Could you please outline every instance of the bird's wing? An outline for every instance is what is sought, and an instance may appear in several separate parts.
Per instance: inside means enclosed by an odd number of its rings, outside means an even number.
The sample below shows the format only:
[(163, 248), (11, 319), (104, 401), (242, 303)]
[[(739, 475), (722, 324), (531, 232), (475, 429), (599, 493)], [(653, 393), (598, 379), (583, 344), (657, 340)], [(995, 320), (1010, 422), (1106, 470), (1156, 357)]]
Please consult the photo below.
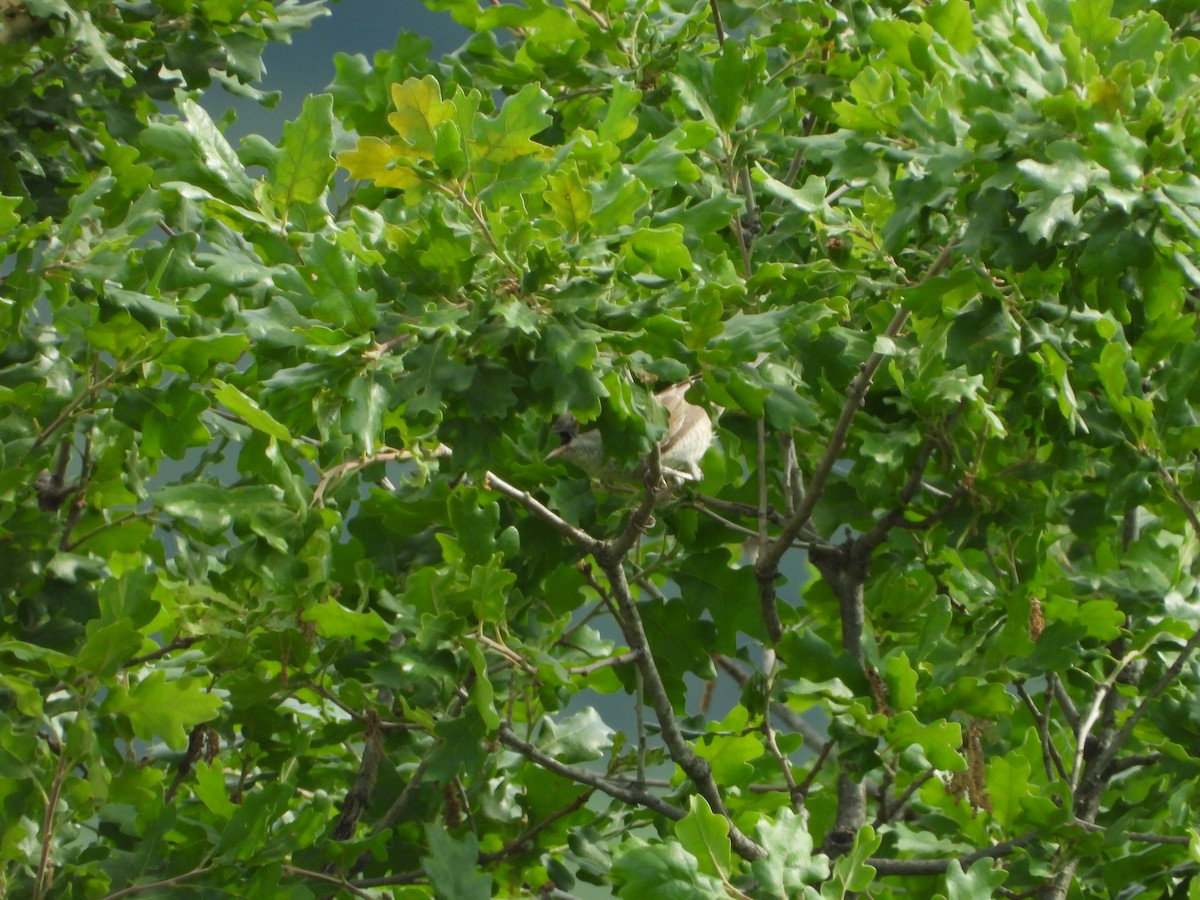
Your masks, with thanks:
[(660, 453), (666, 454), (697, 427), (712, 426), (707, 411), (701, 407), (686, 401), (685, 396), (691, 382), (687, 381), (669, 387), (655, 396), (669, 412), (668, 434), (660, 444)]

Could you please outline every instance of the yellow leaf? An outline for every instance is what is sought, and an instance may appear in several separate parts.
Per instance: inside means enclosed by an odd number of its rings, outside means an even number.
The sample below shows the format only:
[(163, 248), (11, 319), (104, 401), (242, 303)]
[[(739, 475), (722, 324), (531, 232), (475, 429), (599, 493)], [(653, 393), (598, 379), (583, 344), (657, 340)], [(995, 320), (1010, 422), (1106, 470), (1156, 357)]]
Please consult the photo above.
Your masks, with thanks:
[(429, 74), (422, 79), (411, 78), (401, 84), (393, 84), (391, 93), (396, 112), (389, 115), (388, 121), (400, 137), (415, 147), (430, 147), (434, 144), (436, 126), (454, 117), (455, 109), (453, 102), (442, 100), (438, 82)]
[(395, 187), (404, 190), (418, 187), (422, 180), (412, 167), (421, 160), (410, 148), (375, 137), (368, 136), (360, 138), (355, 149), (341, 153), (337, 161), (355, 178), (372, 181), (383, 187)]

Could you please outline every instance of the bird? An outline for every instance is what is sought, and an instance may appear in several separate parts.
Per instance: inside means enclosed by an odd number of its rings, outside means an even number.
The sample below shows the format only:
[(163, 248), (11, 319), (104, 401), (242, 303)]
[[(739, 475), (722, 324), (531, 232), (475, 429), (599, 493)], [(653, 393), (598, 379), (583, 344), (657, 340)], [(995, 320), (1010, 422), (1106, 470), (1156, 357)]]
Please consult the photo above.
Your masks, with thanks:
[[(663, 475), (679, 483), (699, 480), (702, 476), (699, 463), (713, 440), (713, 424), (708, 412), (703, 408), (686, 400), (685, 395), (692, 382), (688, 380), (672, 385), (654, 396), (668, 411), (667, 435), (659, 442), (660, 462)], [(568, 412), (555, 421), (553, 428), (563, 444), (546, 455), (547, 460), (560, 459), (573, 463), (596, 479), (633, 480), (644, 471), (645, 460), (634, 470), (625, 469), (616, 461), (605, 456), (600, 430), (579, 431), (578, 422)]]

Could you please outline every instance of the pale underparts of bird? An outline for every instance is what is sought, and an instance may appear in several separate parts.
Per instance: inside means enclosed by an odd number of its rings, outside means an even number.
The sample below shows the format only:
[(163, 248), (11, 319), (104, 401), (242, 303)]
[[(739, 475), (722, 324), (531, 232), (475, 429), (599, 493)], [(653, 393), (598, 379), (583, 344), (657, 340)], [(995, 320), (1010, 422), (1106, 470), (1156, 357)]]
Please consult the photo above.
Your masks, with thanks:
[[(669, 387), (654, 396), (666, 408), (669, 417), (666, 436), (659, 443), (661, 469), (664, 476), (679, 483), (701, 479), (699, 463), (713, 440), (713, 424), (708, 412), (703, 408), (686, 400), (685, 395), (692, 381), (684, 381)], [(645, 460), (635, 469), (624, 468), (616, 461), (606, 456), (601, 433), (597, 430), (579, 431), (576, 420), (568, 414), (555, 421), (554, 430), (564, 443), (548, 454), (546, 460), (559, 459), (573, 463), (595, 478), (629, 481), (638, 479), (645, 472)]]

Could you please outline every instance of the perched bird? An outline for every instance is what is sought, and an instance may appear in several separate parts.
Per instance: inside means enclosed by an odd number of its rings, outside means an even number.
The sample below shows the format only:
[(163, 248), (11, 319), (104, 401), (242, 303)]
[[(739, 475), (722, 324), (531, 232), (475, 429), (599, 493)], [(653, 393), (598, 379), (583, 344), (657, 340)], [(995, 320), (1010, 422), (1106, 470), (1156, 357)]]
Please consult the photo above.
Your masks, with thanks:
[[(684, 399), (692, 381), (683, 381), (656, 394), (656, 398), (666, 409), (669, 415), (667, 434), (659, 444), (661, 469), (664, 475), (681, 482), (701, 479), (699, 463), (713, 440), (713, 426), (707, 410)], [(597, 430), (579, 431), (575, 418), (567, 414), (555, 421), (554, 430), (562, 440), (562, 445), (549, 453), (545, 459), (562, 459), (573, 463), (593, 477), (630, 480), (643, 470), (641, 466), (632, 472), (623, 468), (615, 461), (605, 456), (601, 433)]]

